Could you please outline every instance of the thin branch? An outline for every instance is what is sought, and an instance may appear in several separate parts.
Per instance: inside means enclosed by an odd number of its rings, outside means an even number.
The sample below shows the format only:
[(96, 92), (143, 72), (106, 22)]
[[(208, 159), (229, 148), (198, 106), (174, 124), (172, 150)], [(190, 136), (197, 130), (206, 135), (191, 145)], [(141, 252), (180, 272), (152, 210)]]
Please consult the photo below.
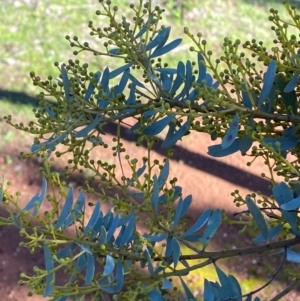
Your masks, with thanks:
[(269, 300), (272, 301), (277, 301), (282, 300), (282, 297), (286, 295), (292, 291), (294, 289), (295, 289), (300, 286), (300, 278), (297, 278), (297, 279), (293, 281), (290, 285), (281, 292), (271, 299)]
[(287, 248), (285, 246), (285, 251), (281, 262), (280, 265), (277, 270), (272, 276), (269, 280), (269, 281), (259, 288), (247, 294), (243, 295), (243, 297), (247, 297), (252, 295), (260, 291), (269, 285), (276, 277), (282, 268), (285, 261), (286, 257)]

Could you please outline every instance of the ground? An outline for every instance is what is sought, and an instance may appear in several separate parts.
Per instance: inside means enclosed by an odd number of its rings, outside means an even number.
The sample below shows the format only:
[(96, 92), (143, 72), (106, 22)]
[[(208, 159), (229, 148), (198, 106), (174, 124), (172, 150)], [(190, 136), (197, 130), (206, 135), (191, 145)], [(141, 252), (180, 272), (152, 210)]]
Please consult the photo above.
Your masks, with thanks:
[[(206, 208), (224, 208), (230, 214), (239, 211), (233, 203), (231, 192), (238, 188), (243, 196), (250, 191), (260, 190), (268, 195), (268, 182), (260, 177), (261, 172), (266, 172), (263, 162), (255, 161), (250, 169), (245, 166), (250, 157), (242, 157), (239, 153), (222, 159), (216, 159), (207, 156), (207, 146), (212, 144), (209, 137), (203, 134), (196, 133), (185, 137), (175, 148), (176, 153), (171, 163), (171, 174), (178, 177), (179, 183), (183, 188), (183, 195), (193, 194), (193, 204), (187, 215), (189, 222), (193, 223)], [(0, 293), (2, 301), (40, 301), (45, 299), (36, 296), (26, 297), (28, 291), (26, 287), (18, 285), (19, 276), (20, 272), (31, 273), (33, 265), (43, 265), (43, 255), (41, 251), (32, 255), (25, 249), (19, 247), (20, 237), (17, 229), (13, 227), (1, 227), (0, 229), (1, 242), (0, 247)], [(21, 135), (17, 145), (14, 137), (14, 143), (1, 143), (0, 173), (6, 180), (10, 180), (13, 184), (11, 188), (12, 194), (19, 190), (22, 194), (20, 201), (24, 205), (30, 198), (40, 190), (41, 177), (38, 171), (39, 160), (22, 160), (19, 154), (21, 150), (28, 151), (32, 137)], [(268, 259), (263, 255), (255, 257), (237, 258), (224, 264), (228, 266), (230, 272), (234, 272), (244, 280), (245, 290), (252, 279), (257, 279), (267, 272), (267, 277), (271, 277), (276, 268), (272, 272), (273, 259)], [(246, 246), (251, 243), (251, 239), (246, 237), (237, 239), (236, 235), (239, 228), (226, 226), (219, 230), (214, 240), (213, 248), (218, 249), (222, 246), (233, 247)], [(122, 134), (127, 152), (138, 158), (146, 154), (143, 147), (138, 148), (133, 144), (134, 137), (130, 136), (128, 130), (124, 127)], [(284, 288), (287, 283), (283, 278), (279, 282), (274, 282), (262, 297), (262, 300), (269, 300), (280, 288)], [(199, 287), (203, 282), (203, 276), (200, 271), (189, 280), (198, 289), (200, 295), (201, 291)], [(72, 178), (73, 185), (76, 189), (83, 183), (84, 177), (78, 175)], [(300, 300), (300, 294), (293, 292), (281, 300)], [(116, 126), (112, 125), (106, 129), (108, 133), (107, 138), (111, 140), (116, 130)], [(101, 149), (97, 155), (111, 160), (109, 151)], [(1, 128), (2, 134), (7, 133), (10, 129), (1, 120)], [(155, 153), (158, 159), (163, 159), (163, 153), (158, 146)], [(63, 161), (58, 161), (55, 167), (59, 171), (63, 166)], [(267, 261), (271, 270), (266, 272), (262, 263)], [(2, 207), (0, 215), (4, 217), (5, 213)], [(90, 196), (91, 201), (95, 200)], [(259, 283), (264, 283), (267, 279)]]

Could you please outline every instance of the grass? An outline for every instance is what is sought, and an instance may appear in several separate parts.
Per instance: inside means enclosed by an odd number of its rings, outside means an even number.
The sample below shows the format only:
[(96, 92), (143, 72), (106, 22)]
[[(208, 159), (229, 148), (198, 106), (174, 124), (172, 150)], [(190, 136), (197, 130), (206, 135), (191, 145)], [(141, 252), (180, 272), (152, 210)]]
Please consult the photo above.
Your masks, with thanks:
[[(98, 2), (94, 0), (51, 0), (35, 1), (31, 0), (14, 2), (9, 0), (3, 0), (5, 4), (0, 6), (1, 19), (0, 28), (0, 85), (1, 115), (11, 114), (17, 119), (25, 122), (33, 117), (31, 110), (32, 106), (37, 104), (32, 96), (38, 92), (36, 88), (32, 86), (28, 74), (32, 70), (43, 77), (50, 75), (57, 76), (57, 69), (53, 66), (53, 61), (64, 62), (74, 57), (68, 43), (65, 39), (66, 34), (71, 36), (76, 35), (83, 40), (91, 40), (87, 26), (89, 20), (97, 21), (94, 11), (99, 8)], [(217, 57), (222, 51), (222, 40), (226, 36), (232, 39), (249, 40), (254, 38), (265, 41), (266, 47), (270, 48), (274, 37), (270, 29), (271, 24), (267, 20), (269, 14), (267, 10), (271, 7), (279, 10), (282, 16), (287, 18), (287, 14), (279, 1), (274, 1), (204, 0), (200, 2), (195, 0), (186, 1), (190, 6), (185, 11), (185, 17), (182, 21), (178, 14), (172, 17), (170, 3), (167, 12), (166, 24), (171, 20), (173, 38), (183, 35), (183, 27), (188, 26), (193, 33), (200, 31), (208, 42), (209, 47)], [(191, 288), (197, 291), (205, 278), (216, 281), (216, 275), (213, 267), (208, 267), (191, 273), (188, 278)], [(188, 52), (188, 48), (192, 45), (191, 41), (185, 37), (184, 42), (169, 58), (170, 65), (175, 66), (179, 60), (194, 59), (194, 55)], [(78, 57), (82, 61), (88, 62), (94, 70), (101, 70), (105, 68), (107, 63), (112, 69), (117, 66), (111, 61), (83, 53)], [(17, 140), (17, 133), (13, 130), (9, 130), (0, 123), (1, 143), (10, 143)], [(262, 279), (253, 276), (251, 280), (244, 279), (241, 284), (246, 291), (250, 291), (264, 283)], [(125, 2), (112, 0), (113, 4), (119, 5), (121, 11), (126, 13)], [(101, 45), (102, 41), (93, 41), (94, 45)], [(9, 165), (10, 157), (4, 158)]]

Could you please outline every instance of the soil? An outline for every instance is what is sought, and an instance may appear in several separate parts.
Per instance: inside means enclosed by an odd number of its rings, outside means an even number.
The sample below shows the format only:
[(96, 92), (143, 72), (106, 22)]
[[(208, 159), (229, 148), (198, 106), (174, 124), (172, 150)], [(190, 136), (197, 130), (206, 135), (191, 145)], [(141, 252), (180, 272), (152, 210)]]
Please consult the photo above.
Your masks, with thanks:
[[(180, 141), (175, 148), (175, 154), (171, 162), (171, 177), (175, 176), (179, 179), (178, 183), (183, 189), (183, 195), (193, 194), (193, 203), (187, 215), (190, 224), (194, 223), (204, 209), (211, 208), (223, 208), (230, 214), (239, 211), (235, 206), (230, 193), (236, 189), (243, 195), (253, 191), (259, 190), (268, 195), (268, 181), (260, 177), (261, 172), (267, 172), (262, 161), (255, 161), (249, 169), (245, 166), (250, 157), (244, 157), (238, 154), (220, 159), (212, 158), (207, 155), (207, 147), (213, 143), (207, 135), (194, 133)], [(19, 276), (20, 272), (31, 273), (34, 265), (43, 266), (44, 260), (42, 250), (30, 255), (27, 249), (19, 247), (21, 239), (18, 231), (15, 227), (0, 226), (0, 301), (41, 301), (46, 299), (38, 296), (27, 297), (28, 287), (18, 285)], [(24, 138), (24, 135), (15, 137), (11, 143), (1, 144), (0, 171), (6, 181), (12, 181), (11, 194), (19, 190), (22, 194), (20, 200), (20, 207), (24, 206), (30, 199), (34, 195), (40, 191), (41, 177), (38, 170), (40, 162), (34, 159), (28, 160), (21, 160), (19, 151), (28, 151), (31, 144), (31, 137)], [(217, 250), (225, 246), (233, 247), (250, 245), (251, 241), (248, 237), (236, 238), (238, 227), (223, 226), (217, 233), (214, 239), (213, 248)], [(231, 262), (229, 271), (237, 271), (242, 278), (254, 277), (248, 273), (247, 266), (256, 266), (257, 277), (261, 277), (264, 272), (262, 264), (267, 259), (265, 254), (257, 257), (236, 258)], [(122, 135), (127, 153), (133, 157), (140, 158), (146, 154), (145, 148), (134, 146), (135, 137), (129, 134), (128, 129), (124, 127), (122, 131)], [(272, 295), (288, 285), (284, 280), (272, 284), (271, 289)], [(77, 175), (71, 179), (74, 188), (78, 189), (84, 182), (84, 176)], [(95, 155), (112, 161), (110, 151), (102, 148)], [(111, 141), (117, 129), (113, 124), (106, 128), (107, 133), (106, 138)], [(281, 300), (300, 300), (300, 294), (293, 292)], [(158, 145), (155, 156), (159, 159), (163, 159), (164, 153)], [(60, 172), (64, 165), (63, 160), (58, 160), (55, 167)], [(1, 130), (3, 135), (8, 128), (1, 120)], [(0, 211), (0, 216), (6, 216), (3, 207)], [(88, 201), (96, 201), (94, 197), (90, 196)], [(271, 296), (265, 297), (261, 300), (268, 300)], [(203, 284), (203, 279), (198, 280)]]

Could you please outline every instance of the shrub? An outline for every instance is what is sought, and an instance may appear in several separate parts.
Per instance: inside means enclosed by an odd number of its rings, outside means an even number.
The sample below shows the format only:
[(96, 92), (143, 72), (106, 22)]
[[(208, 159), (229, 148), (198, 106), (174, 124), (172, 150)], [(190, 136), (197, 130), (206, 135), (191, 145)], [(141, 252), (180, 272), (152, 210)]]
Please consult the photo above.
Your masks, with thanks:
[[(300, 243), (298, 209), (300, 205), (299, 138), (300, 119), (298, 113), (300, 58), (298, 36), (289, 34), (289, 27), (300, 29), (299, 16), (295, 8), (284, 3), (291, 20), (283, 21), (276, 10), (271, 9), (269, 19), (276, 37), (272, 49), (266, 49), (261, 41), (243, 42), (224, 39), (222, 56), (215, 61), (201, 33), (193, 33), (186, 27), (183, 32), (195, 43), (190, 49), (193, 61), (178, 62), (177, 66), (169, 66), (162, 57), (181, 44), (181, 38), (168, 42), (171, 28), (160, 24), (164, 9), (141, 0), (138, 6), (130, 5), (132, 15), (130, 19), (123, 18), (111, 1), (100, 1), (100, 9), (95, 14), (106, 20), (105, 26), (98, 28), (91, 20), (88, 24), (92, 38), (104, 40), (102, 50), (97, 49), (76, 37), (66, 37), (75, 54), (85, 51), (109, 60), (118, 60), (121, 66), (115, 70), (91, 71), (87, 63), (69, 59), (65, 64), (54, 63), (59, 71), (59, 79), (50, 77), (43, 80), (33, 72), (29, 73), (34, 85), (43, 90), (39, 95), (40, 107), (34, 111), (36, 119), (27, 125), (14, 123), (11, 116), (4, 117), (7, 122), (18, 129), (36, 135), (30, 154), (21, 154), (25, 158), (36, 156), (43, 160), (41, 193), (33, 197), (23, 209), (19, 208), (17, 200), (10, 195), (7, 185), (2, 184), (0, 200), (10, 214), (9, 218), (1, 218), (1, 225), (14, 225), (20, 228), (20, 235), (27, 240), (21, 244), (33, 252), (40, 247), (44, 249), (45, 269), (34, 267), (34, 275), (22, 275), (19, 283), (29, 285), (32, 294), (40, 294), (58, 301), (74, 298), (82, 301), (88, 296), (93, 300), (103, 300), (110, 294), (114, 300), (197, 300), (182, 277), (191, 271), (213, 264), (220, 282), (204, 281), (203, 300), (251, 300), (253, 295), (266, 286), (244, 295), (236, 278), (223, 272), (218, 265), (219, 259), (264, 252), (280, 252), (284, 261), (300, 263), (300, 254), (293, 248)], [(215, 157), (228, 156), (236, 152), (256, 158), (262, 157), (271, 174), (262, 176), (269, 179), (273, 195), (265, 196), (258, 192), (244, 197), (236, 191), (232, 193), (236, 205), (242, 208), (239, 217), (252, 217), (244, 220), (246, 228), (254, 228), (257, 233), (252, 245), (245, 248), (212, 252), (206, 249), (222, 222), (235, 223), (221, 209), (204, 211), (191, 227), (187, 228), (184, 216), (192, 202), (192, 195), (184, 196), (177, 178), (169, 179), (169, 171), (175, 143), (193, 131), (208, 133), (212, 140), (220, 139), (220, 143), (208, 146), (208, 155)], [(136, 122), (129, 130), (136, 135), (136, 147), (146, 146), (147, 155), (139, 162), (133, 154), (128, 154), (122, 143), (120, 126), (129, 117)], [(118, 159), (119, 165), (108, 163), (101, 159), (95, 160), (90, 158), (93, 149), (109, 148), (105, 135), (105, 125), (116, 123), (118, 130), (111, 147), (111, 155)], [(82, 173), (87, 171), (89, 175), (76, 200), (72, 187), (67, 184), (69, 177), (76, 172)], [(153, 158), (153, 148), (158, 142), (156, 135), (167, 129), (166, 136), (160, 147), (165, 149), (165, 159), (161, 162)], [(67, 154), (69, 159), (63, 175), (52, 170), (54, 159)], [(300, 284), (299, 277), (290, 272), (291, 285), (271, 300), (278, 300)], [(70, 278), (64, 285), (57, 285), (55, 277), (59, 271)], [(172, 287), (171, 277), (178, 277), (182, 283), (183, 293)], [(91, 193), (99, 198), (99, 202), (92, 204), (85, 202), (85, 193)], [(101, 206), (108, 201), (113, 203), (114, 209), (104, 213)], [(84, 213), (87, 206), (94, 208), (91, 217), (86, 222)], [(147, 229), (145, 234), (137, 232), (136, 223), (143, 223)], [(44, 213), (39, 209), (44, 200), (52, 207)], [(261, 62), (267, 67), (265, 72), (257, 69), (256, 62)], [(181, 255), (181, 246), (187, 247), (192, 254)], [(65, 231), (69, 228), (75, 229), (76, 237), (71, 236)], [(192, 265), (193, 259), (203, 259), (202, 264)], [(275, 174), (283, 178), (279, 184), (273, 179)], [(281, 265), (267, 285), (282, 271)], [(101, 183), (97, 189), (91, 188), (91, 182)], [(124, 173), (124, 164), (129, 166), (130, 174)], [(179, 270), (178, 263), (182, 263), (184, 267)]]

